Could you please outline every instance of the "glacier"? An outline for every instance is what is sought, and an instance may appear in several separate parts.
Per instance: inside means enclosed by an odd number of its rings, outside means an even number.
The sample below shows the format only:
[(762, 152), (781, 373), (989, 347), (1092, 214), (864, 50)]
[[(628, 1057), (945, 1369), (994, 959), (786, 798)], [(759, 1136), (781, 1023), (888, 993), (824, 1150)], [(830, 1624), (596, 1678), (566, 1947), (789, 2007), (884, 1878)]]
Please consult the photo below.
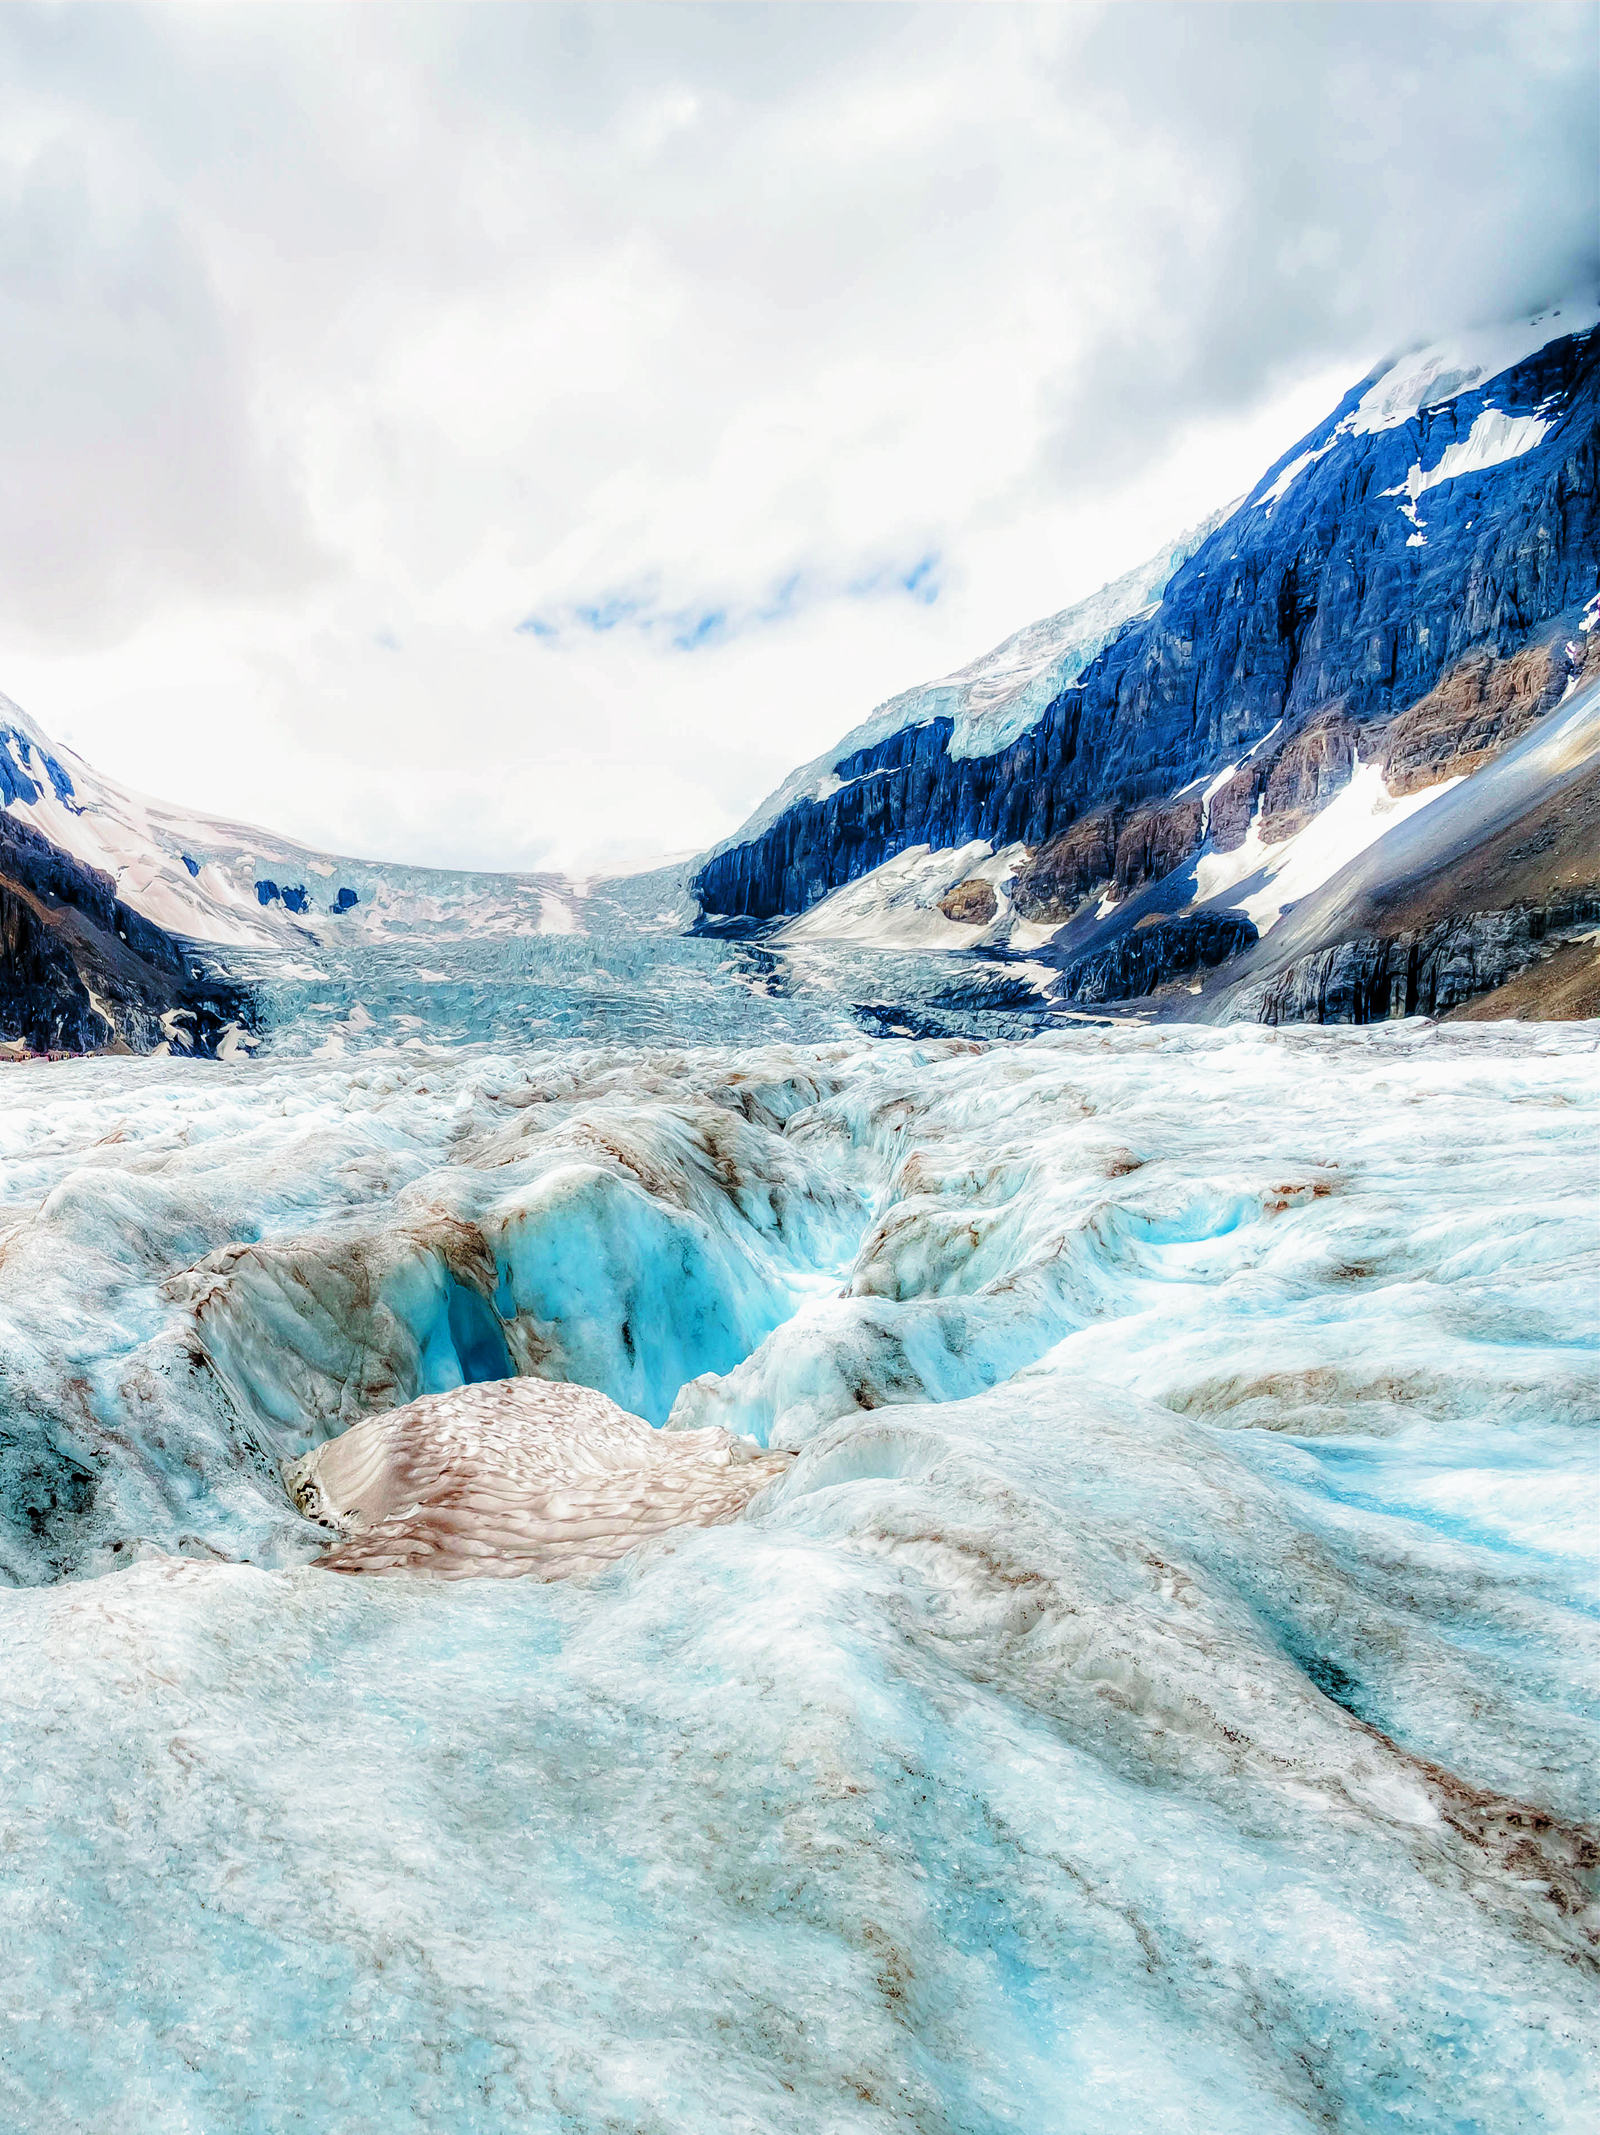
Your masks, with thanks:
[(0, 698), (0, 791), (21, 963), (99, 928), (73, 985), (127, 988), (0, 1043), (0, 1908), (0, 2125), (25, 2130), (881, 2131), (923, 2135), (1588, 2130), (1600, 2117), (1600, 1677), (1598, 1023), (1456, 1020), (1486, 1012), (1593, 1014), (1595, 788), (1593, 302), (1387, 359), (1248, 494), (1136, 571), (875, 712), (712, 854), (612, 880), (365, 863), (166, 805), (101, 776)]
[[(1012, 1045), (794, 1033), (778, 1000), (763, 1042), (399, 1045), (379, 1026), (344, 1054), (268, 1046), (256, 1060), (106, 1059), (0, 1070), (0, 1340), (6, 1472), (0, 1760), (7, 1862), (0, 2116), (18, 2128), (858, 2130), (1579, 2130), (1597, 2111), (1595, 1827), (1597, 1026), (1397, 1022), (1361, 1029), (1078, 1025)], [(327, 1472), (329, 1516), (349, 1519), (413, 1415), (450, 1440), (468, 1544), (505, 1511), (473, 1500), (472, 1451), (527, 1402), (598, 1419), (614, 1455), (551, 1453), (533, 1492), (546, 1520), (585, 1461), (605, 1504), (574, 1497), (569, 1562), (514, 1579), (328, 1574), (329, 1526), (305, 1517), (284, 1479)], [(581, 1530), (593, 1519), (637, 1521), (637, 1547), (592, 1563)], [(662, 1515), (682, 1479), (716, 1525)]]

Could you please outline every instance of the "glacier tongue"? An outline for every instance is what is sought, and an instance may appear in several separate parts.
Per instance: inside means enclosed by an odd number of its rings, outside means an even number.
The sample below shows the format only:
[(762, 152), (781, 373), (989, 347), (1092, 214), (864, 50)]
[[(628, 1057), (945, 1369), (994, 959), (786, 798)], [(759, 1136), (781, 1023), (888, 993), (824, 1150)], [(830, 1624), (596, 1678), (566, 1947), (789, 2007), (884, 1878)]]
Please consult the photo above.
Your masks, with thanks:
[[(1596, 2117), (1593, 1534), (1595, 1029), (1405, 1025), (1363, 1030), (1095, 1030), (989, 1051), (958, 1042), (674, 1054), (639, 1051), (9, 1070), (0, 1084), (10, 1576), (45, 1583), (0, 1596), (0, 1776), (10, 1861), (0, 2118), (17, 2127), (1070, 2131), (1576, 2130)], [(408, 1389), (424, 1416), (576, 1390), (631, 1366), (661, 1395), (685, 1372), (661, 1459), (767, 1483), (724, 1525), (674, 1525), (575, 1580), (336, 1580), (306, 1561), (328, 1543), (284, 1497), (277, 1459), (404, 1435)], [(603, 1230), (646, 1242), (654, 1289), (540, 1223), (575, 1167), (611, 1196)], [(509, 1466), (480, 1432), (457, 1479), (504, 1495)], [(494, 1333), (525, 1375), (500, 1394), (481, 1383)], [(729, 1346), (688, 1373), (716, 1295)], [(743, 1431), (787, 1454), (734, 1458)]]

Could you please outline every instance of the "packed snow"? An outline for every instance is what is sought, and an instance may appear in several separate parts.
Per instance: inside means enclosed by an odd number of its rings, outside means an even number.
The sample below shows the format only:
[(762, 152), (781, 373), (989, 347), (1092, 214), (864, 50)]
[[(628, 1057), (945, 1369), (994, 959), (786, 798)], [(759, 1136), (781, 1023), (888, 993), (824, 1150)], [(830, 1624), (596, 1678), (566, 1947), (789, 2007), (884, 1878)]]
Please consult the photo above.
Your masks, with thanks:
[(1600, 322), (1600, 302), (1592, 290), (1575, 294), (1526, 319), (1477, 326), (1402, 355), (1371, 385), (1354, 412), (1351, 428), (1361, 435), (1402, 426), (1426, 406), (1433, 406), (1486, 383), (1535, 354), (1555, 338), (1590, 331)]
[[(1577, 2130), (1598, 2110), (1590, 1871), (1594, 1773), (1597, 1032), (1591, 1027), (1399, 1025), (1363, 1030), (1091, 1030), (1003, 1048), (900, 1042), (669, 1052), (629, 1047), (218, 1063), (120, 1060), (0, 1068), (9, 1533), (0, 1680), (8, 1967), (0, 2115), (17, 2127), (910, 2130)], [(575, 1577), (331, 1578), (284, 1467), (356, 1547), (414, 1504), (473, 1515), (440, 1538), (509, 1519)], [(620, 1503), (646, 1540), (606, 1566), (581, 1561)], [(661, 1518), (666, 1473), (718, 1524)]]
[(1275, 926), (1285, 910), (1330, 880), (1342, 867), (1377, 843), (1385, 834), (1462, 783), (1459, 777), (1446, 778), (1408, 795), (1396, 796), (1389, 791), (1380, 763), (1357, 761), (1347, 784), (1308, 822), (1287, 838), (1265, 843), (1258, 810), (1241, 845), (1229, 852), (1205, 851), (1197, 863), (1195, 902), (1222, 903), (1246, 913), (1263, 936)]
[[(951, 950), (1002, 937), (1009, 931), (1009, 884), (1028, 855), (1028, 848), (1017, 843), (995, 852), (990, 842), (980, 840), (958, 848), (935, 850), (925, 845), (911, 847), (850, 884), (840, 887), (779, 930), (777, 939), (785, 945), (812, 942), (851, 942), (885, 948)], [(979, 923), (951, 918), (939, 907), (964, 883), (986, 883), (995, 897), (995, 918)]]

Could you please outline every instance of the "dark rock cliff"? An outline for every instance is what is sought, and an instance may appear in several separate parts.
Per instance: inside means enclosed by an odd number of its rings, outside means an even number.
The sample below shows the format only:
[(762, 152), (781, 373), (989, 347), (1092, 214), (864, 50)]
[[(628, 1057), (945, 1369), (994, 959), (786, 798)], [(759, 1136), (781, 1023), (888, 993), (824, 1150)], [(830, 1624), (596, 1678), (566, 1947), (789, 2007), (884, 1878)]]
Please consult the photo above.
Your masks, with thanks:
[(1066, 968), (1059, 989), (1061, 998), (1081, 1002), (1106, 1002), (1148, 995), (1175, 978), (1220, 965), (1257, 941), (1257, 928), (1243, 913), (1200, 911), (1122, 934), (1105, 949), (1078, 959)]
[(1566, 929), (1600, 922), (1600, 895), (1557, 906), (1472, 914), (1392, 937), (1360, 935), (1297, 960), (1256, 990), (1248, 1002), (1254, 1020), (1273, 1025), (1294, 1022), (1365, 1024), (1393, 1017), (1442, 1015), (1530, 971)]
[(1251, 1002), (1256, 1023), (1382, 1023), (1387, 1016), (1439, 1016), (1529, 970), (1560, 930), (1600, 921), (1600, 897), (1588, 897), (1570, 905), (1508, 912), (1478, 912), (1406, 935), (1360, 935), (1300, 959), (1265, 984)]
[[(1263, 480), (1307, 460), (1277, 499), (1243, 505), (1175, 573), (1154, 616), (1132, 621), (1020, 738), (990, 756), (951, 758), (949, 719), (903, 730), (836, 762), (837, 791), (797, 802), (758, 836), (708, 857), (694, 881), (704, 911), (762, 919), (799, 911), (912, 844), (952, 847), (977, 838), (1042, 847), (1100, 808), (1125, 814), (1218, 769), (1282, 725), (1285, 744), (1298, 744), (1273, 807), (1285, 833), (1344, 777), (1358, 731), (1407, 711), (1471, 657), (1502, 662), (1552, 619), (1575, 613), (1593, 593), (1600, 556), (1600, 332), (1560, 339), (1486, 385), (1430, 407), (1392, 428), (1362, 434), (1348, 427), (1367, 380)], [(1543, 440), (1519, 457), (1415, 491), (1407, 486), (1413, 468), (1434, 469), (1488, 411), (1548, 421)], [(1242, 839), (1262, 776), (1249, 768), (1213, 802), (1212, 835)]]
[(212, 1053), (230, 1025), (252, 1021), (251, 1003), (243, 989), (207, 968), (200, 952), (146, 920), (117, 898), (112, 878), (73, 859), (29, 826), (0, 811), (0, 1040), (21, 1041), (30, 1052), (147, 1051), (166, 1041), (176, 1050)]

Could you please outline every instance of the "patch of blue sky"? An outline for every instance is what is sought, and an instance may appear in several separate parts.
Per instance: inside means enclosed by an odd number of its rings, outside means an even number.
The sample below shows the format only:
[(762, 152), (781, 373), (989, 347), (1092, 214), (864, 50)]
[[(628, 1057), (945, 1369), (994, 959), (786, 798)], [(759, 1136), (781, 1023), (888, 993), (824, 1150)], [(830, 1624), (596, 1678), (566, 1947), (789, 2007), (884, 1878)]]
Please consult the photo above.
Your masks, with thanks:
[(930, 605), (937, 601), (942, 589), (936, 573), (941, 559), (937, 552), (930, 552), (922, 557), (900, 580), (904, 590), (922, 603)]
[(943, 590), (937, 573), (942, 559), (938, 551), (928, 551), (909, 564), (879, 564), (863, 572), (848, 583), (845, 590), (854, 599), (871, 599), (905, 593), (923, 605), (932, 605)]
[(671, 636), (671, 643), (679, 650), (693, 650), (729, 634), (729, 617), (726, 609), (709, 609), (696, 614), (690, 610), (677, 618)]
[(841, 583), (832, 575), (794, 571), (775, 583), (765, 594), (749, 602), (718, 601), (668, 606), (651, 589), (620, 588), (590, 599), (530, 613), (515, 626), (517, 633), (552, 643), (578, 633), (604, 637), (623, 627), (681, 651), (694, 651), (791, 620), (804, 610), (841, 595), (854, 601), (907, 597), (929, 606), (941, 596), (940, 553), (931, 550), (909, 563), (881, 563)]
[(614, 592), (593, 603), (575, 605), (571, 611), (574, 621), (595, 634), (606, 634), (625, 622), (640, 622), (643, 627), (650, 628), (654, 620), (647, 610), (642, 596), (623, 592)]

